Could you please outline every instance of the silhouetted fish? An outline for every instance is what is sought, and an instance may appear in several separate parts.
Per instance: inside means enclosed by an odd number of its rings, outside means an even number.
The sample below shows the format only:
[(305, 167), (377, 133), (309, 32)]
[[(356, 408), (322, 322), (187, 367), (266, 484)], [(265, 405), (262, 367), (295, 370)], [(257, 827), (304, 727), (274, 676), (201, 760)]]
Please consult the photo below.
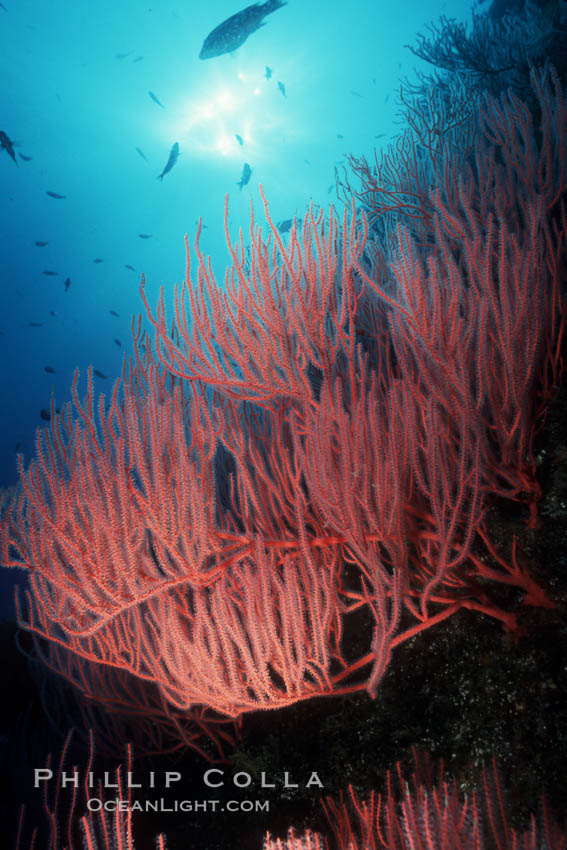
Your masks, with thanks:
[(152, 238), (152, 234), (139, 233), (139, 238), (143, 239), (147, 239)]
[[(284, 220), (277, 225), (278, 232), (284, 233), (289, 232), (293, 224), (293, 219)], [(298, 218), (295, 220), (297, 228), (301, 227), (303, 220), (302, 218)]]
[(278, 84), (278, 88), (281, 92), (284, 97), (286, 97), (286, 91), (285, 86), (282, 81), (278, 81), (277, 86)]
[(50, 413), (47, 409), (41, 409), (39, 414), (41, 419), (47, 422), (49, 422), (51, 418), (51, 414)]
[(71, 281), (70, 277), (67, 277), (64, 284), (65, 290), (66, 293), (71, 285)]
[(168, 160), (162, 172), (157, 179), (163, 180), (163, 177), (172, 169), (176, 162), (179, 155), (179, 146), (178, 142), (175, 142), (172, 147), (169, 156)]
[(37, 241), (33, 244), (38, 247), (44, 247), (48, 245), (48, 242), (46, 241)]
[(17, 162), (15, 153), (13, 143), (8, 136), (4, 131), (0, 131), (0, 149), (5, 149), (9, 155), (17, 165)]
[(93, 261), (94, 264), (98, 264), (104, 262), (104, 260), (100, 258), (95, 258)]
[(59, 274), (55, 271), (51, 270), (44, 270), (43, 273), (44, 275), (49, 276), (56, 276)]
[(94, 375), (102, 379), (106, 379), (109, 377), (103, 373), (99, 370), (98, 369), (94, 369), (93, 371)]
[(116, 311), (112, 310), (109, 310), (109, 313), (114, 316), (117, 317), (119, 317), (119, 315)]
[(134, 267), (129, 264), (125, 264), (125, 268), (126, 268), (134, 272), (137, 270)]
[(337, 134), (337, 139), (342, 139), (345, 137), (341, 134)]
[(139, 154), (146, 162), (148, 161), (147, 158), (143, 152), (139, 147), (134, 148), (136, 149), (136, 150)]
[(134, 64), (135, 63), (142, 61), (144, 58), (143, 56), (139, 56), (132, 60)]
[(241, 146), (243, 145), (243, 141), (242, 137), (238, 134), (235, 134), (235, 137), (238, 142)]
[(272, 69), (268, 66), (266, 66), (265, 69), (265, 77), (268, 81), (271, 78), (272, 74)]
[(241, 179), (237, 183), (240, 189), (249, 182), (252, 172), (250, 165), (248, 163), (244, 163)]
[(123, 346), (122, 345), (121, 341), (119, 339), (115, 338), (114, 339), (114, 343), (119, 347)]
[(264, 17), (284, 6), (286, 2), (279, 0), (268, 0), (264, 4), (254, 3), (219, 24), (205, 39), (199, 56), (202, 60), (216, 57), (226, 53), (232, 52), (239, 48), (251, 34), (264, 25)]
[(121, 60), (129, 56), (134, 51), (130, 51), (126, 53), (119, 53), (115, 54), (115, 58), (119, 60)]
[(33, 322), (29, 322), (27, 326), (30, 327), (37, 328), (42, 326), (44, 324), (42, 323), (35, 322), (31, 321)]
[(22, 160), (27, 162), (32, 161), (33, 158), (30, 156), (25, 155), (21, 153), (20, 152), (19, 156)]
[(158, 105), (162, 108), (166, 108), (165, 107), (160, 101), (155, 94), (151, 91), (148, 92), (148, 93), (152, 100)]
[(46, 195), (56, 199), (65, 199), (66, 197), (67, 196), (56, 193), (52, 191), (46, 191)]
[(44, 366), (44, 371), (47, 373), (52, 374), (56, 374), (56, 370), (51, 366), (48, 365)]

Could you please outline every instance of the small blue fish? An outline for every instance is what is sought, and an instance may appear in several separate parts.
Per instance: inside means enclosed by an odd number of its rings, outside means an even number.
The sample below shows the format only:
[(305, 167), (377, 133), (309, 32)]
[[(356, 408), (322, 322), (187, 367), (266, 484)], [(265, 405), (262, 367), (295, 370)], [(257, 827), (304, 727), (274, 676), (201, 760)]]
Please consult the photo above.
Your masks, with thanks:
[(179, 146), (178, 142), (175, 142), (172, 147), (170, 152), (169, 157), (164, 169), (157, 179), (163, 180), (163, 177), (172, 169), (176, 162), (179, 155)]
[(8, 136), (4, 131), (0, 131), (0, 149), (5, 149), (9, 155), (17, 165), (17, 162), (13, 143)]
[(53, 198), (58, 199), (65, 199), (66, 197), (67, 196), (56, 193), (52, 191), (46, 191), (46, 195)]
[[(289, 232), (295, 221), (291, 219), (287, 219), (277, 224), (277, 228), (280, 233), (285, 233)], [(301, 227), (303, 220), (302, 218), (296, 218), (295, 223), (297, 228)]]
[(165, 109), (165, 107), (160, 101), (155, 94), (151, 91), (147, 92), (151, 98), (156, 104)]
[(272, 74), (272, 69), (268, 66), (266, 66), (265, 69), (265, 77), (268, 81), (271, 78)]
[(144, 239), (148, 239), (152, 237), (152, 234), (139, 233), (139, 238)]
[(286, 92), (285, 85), (280, 81), (279, 80), (277, 84), (278, 88), (284, 97), (287, 97)]
[(248, 184), (252, 173), (252, 169), (248, 163), (244, 163), (241, 179), (237, 183), (241, 191), (242, 187)]
[(146, 162), (148, 161), (147, 158), (142, 150), (138, 147), (135, 148), (138, 153)]
[(235, 137), (238, 142), (240, 145), (241, 146), (243, 145), (243, 141), (242, 137), (238, 134), (235, 134)]

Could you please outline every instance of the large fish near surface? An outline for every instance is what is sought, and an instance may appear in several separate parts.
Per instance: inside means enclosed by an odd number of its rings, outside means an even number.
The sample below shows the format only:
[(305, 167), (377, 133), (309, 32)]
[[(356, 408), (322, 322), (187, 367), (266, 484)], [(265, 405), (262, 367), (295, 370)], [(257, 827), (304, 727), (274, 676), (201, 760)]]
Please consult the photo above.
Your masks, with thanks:
[[(170, 152), (168, 160), (162, 172), (157, 179), (163, 180), (163, 177), (172, 169), (176, 162), (179, 154), (179, 145), (176, 141), (173, 145)], [(141, 238), (149, 238), (144, 235), (141, 235)]]
[(254, 3), (222, 22), (206, 37), (199, 55), (199, 59), (210, 59), (234, 51), (242, 45), (251, 34), (264, 25), (264, 17), (287, 4), (285, 0), (266, 0), (266, 3)]

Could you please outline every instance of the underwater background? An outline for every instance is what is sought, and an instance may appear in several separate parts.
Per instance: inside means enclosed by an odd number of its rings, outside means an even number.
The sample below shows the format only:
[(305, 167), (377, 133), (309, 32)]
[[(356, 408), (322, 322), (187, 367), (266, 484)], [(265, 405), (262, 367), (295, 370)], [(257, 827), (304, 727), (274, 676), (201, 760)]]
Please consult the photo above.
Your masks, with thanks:
[[(172, 315), (173, 285), (185, 279), (185, 234), (191, 247), (201, 220), (200, 247), (221, 282), (230, 259), (224, 234), (224, 206), (227, 193), (230, 237), (249, 240), (251, 203), (256, 224), (266, 227), (260, 184), (276, 228), (285, 237), (294, 217), (303, 220), (311, 205), (326, 212), (332, 203), (343, 216), (346, 174), (354, 185), (349, 156), (372, 159), (405, 129), (399, 86), (432, 68), (407, 47), (443, 16), (471, 27), (473, 14), (489, 14), (489, 2), (474, 7), (468, 2), (289, 2), (273, 12), (236, 50), (202, 60), (198, 57), (207, 34), (239, 8), (226, 0), (203, 3), (7, 0), (0, 4), (1, 130), (8, 138), (0, 154), (0, 337), (2, 413), (0, 436), (0, 488), (10, 487), (18, 481), (17, 455), (22, 454), (24, 469), (33, 455), (36, 434), (67, 401), (76, 368), (83, 394), (89, 365), (94, 369), (95, 394), (109, 395), (132, 348), (132, 318), (144, 313), (139, 288), (143, 274), (148, 304), (156, 304), (163, 286), (168, 317)], [(517, 535), (540, 583), (551, 590), (556, 607), (526, 613), (520, 637), (505, 634), (499, 624), (468, 610), (399, 648), (374, 700), (365, 695), (309, 700), (276, 712), (255, 712), (244, 719), (230, 767), (258, 776), (263, 770), (280, 781), (284, 768), (295, 779), (317, 770), (326, 788), (274, 791), (270, 815), (222, 817), (207, 812), (145, 819), (135, 836), (137, 848), (152, 847), (159, 830), (169, 835), (168, 848), (260, 847), (266, 830), (284, 838), (290, 825), (326, 832), (318, 797), (343, 792), (351, 782), (363, 795), (400, 762), (410, 772), (415, 748), (446, 762), (466, 791), (482, 783), (482, 767), (496, 758), (510, 799), (511, 822), (524, 828), (546, 790), (554, 817), (561, 823), (567, 809), (567, 560), (567, 444), (564, 427), (567, 405), (564, 386), (552, 407), (538, 446), (543, 493), (538, 534), (527, 530), (523, 512), (497, 505), (491, 514), (494, 539), (506, 550)], [(10, 704), (4, 705), (0, 752), (3, 757), (2, 822), (13, 832), (14, 814), (25, 799), (28, 824), (40, 818), (42, 804), (29, 786), (29, 765), (42, 766), (48, 752), (60, 753), (69, 727), (80, 724), (78, 707), (66, 708), (51, 727), (42, 713), (44, 690), (58, 687), (31, 672), (15, 647), (13, 586), (25, 580), (18, 570), (0, 574), (0, 616)], [(165, 763), (157, 758), (145, 768), (182, 770), (185, 795), (203, 798), (201, 777), (207, 763), (191, 752)], [(565, 55), (565, 3), (539, 3), (536, 8), (551, 9), (550, 57)], [(504, 7), (521, 8), (522, 4), (495, 3), (500, 18)], [(29, 828), (17, 850), (30, 847)], [(61, 837), (53, 848), (71, 847)], [(503, 606), (511, 601), (501, 589)]]
[[(464, 20), (470, 17), (470, 3), (402, 4), (387, 8), (360, 0), (346, 11), (341, 4), (291, 3), (279, 10), (235, 52), (200, 61), (199, 52), (206, 35), (221, 21), (238, 11), (229, 3), (153, 4), (19, 1), (0, 8), (0, 48), (2, 52), (2, 127), (15, 144), (16, 163), (1, 149), (2, 207), (0, 211), (2, 266), (0, 344), (3, 408), (0, 460), (0, 481), (5, 486), (16, 482), (16, 452), (31, 457), (35, 432), (53, 397), (58, 407), (67, 401), (75, 368), (84, 376), (90, 364), (107, 378), (96, 378), (97, 391), (108, 392), (121, 370), (124, 352), (130, 352), (131, 319), (140, 312), (139, 284), (143, 272), (151, 304), (163, 284), (169, 296), (185, 272), (184, 234), (193, 245), (199, 217), (204, 225), (200, 243), (221, 279), (228, 261), (223, 222), (225, 194), (229, 193), (229, 224), (233, 238), (249, 229), (250, 201), (262, 219), (258, 183), (262, 183), (274, 222), (302, 216), (311, 201), (323, 208), (335, 201), (335, 171), (350, 153), (371, 155), (376, 144), (385, 144), (396, 130), (396, 96), (400, 79), (420, 63), (405, 47), (428, 22), (444, 14)], [(181, 151), (174, 170), (158, 181), (175, 141)], [(253, 169), (249, 183), (240, 190), (238, 185), (245, 162)], [(10, 593), (0, 600), (4, 615), (12, 609)]]
[[(16, 449), (29, 458), (41, 410), (48, 407), (53, 394), (58, 406), (67, 401), (74, 368), (84, 373), (90, 364), (109, 377), (96, 388), (106, 392), (121, 369), (124, 349), (129, 350), (131, 317), (141, 310), (138, 288), (143, 272), (151, 304), (163, 284), (169, 293), (185, 274), (184, 234), (193, 243), (199, 217), (204, 223), (201, 244), (221, 278), (228, 260), (223, 222), (225, 194), (229, 193), (229, 226), (233, 237), (249, 228), (250, 201), (259, 220), (264, 216), (257, 186), (262, 183), (274, 222), (302, 216), (311, 201), (323, 207), (336, 201), (334, 169), (351, 153), (371, 155), (375, 146), (386, 144), (396, 130), (396, 97), (400, 79), (421, 63), (405, 47), (428, 22), (444, 14), (464, 20), (470, 17), (470, 4), (376, 4), (290, 3), (267, 17), (264, 26), (233, 53), (201, 61), (198, 54), (207, 32), (238, 9), (226, 2), (194, 3), (19, 2), (0, 8), (0, 46), (2, 53), (2, 127), (16, 143), (17, 164), (1, 150), (2, 349), (3, 417), (0, 479), (5, 485), (16, 480)], [(158, 181), (174, 142), (179, 144), (179, 159), (171, 172)], [(240, 190), (238, 185), (245, 161), (252, 167), (250, 182)], [(46, 195), (50, 191), (66, 196), (61, 200)], [(150, 98), (151, 90), (164, 108)]]

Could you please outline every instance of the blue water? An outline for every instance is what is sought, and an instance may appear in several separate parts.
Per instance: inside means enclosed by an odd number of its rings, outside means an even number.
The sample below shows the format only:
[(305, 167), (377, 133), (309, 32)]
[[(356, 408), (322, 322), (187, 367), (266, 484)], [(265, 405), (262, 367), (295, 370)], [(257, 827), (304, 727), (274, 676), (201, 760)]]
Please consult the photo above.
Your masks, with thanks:
[[(266, 18), (266, 23), (234, 53), (203, 61), (198, 58), (203, 40), (216, 25), (242, 8), (231, 0), (206, 2), (120, 2), (81, 0), (8, 0), (0, 8), (1, 98), (0, 127), (15, 144), (17, 165), (4, 150), (0, 151), (0, 335), (2, 419), (0, 439), (0, 487), (16, 481), (16, 452), (30, 459), (41, 410), (67, 402), (74, 369), (85, 375), (89, 363), (109, 378), (96, 380), (96, 391), (109, 391), (129, 348), (131, 318), (142, 309), (138, 289), (142, 273), (146, 276), (149, 303), (155, 304), (160, 285), (165, 285), (166, 299), (185, 272), (184, 234), (193, 241), (199, 216), (205, 225), (200, 246), (211, 255), (215, 273), (222, 279), (227, 259), (223, 227), (224, 198), (229, 193), (231, 235), (248, 228), (251, 201), (259, 221), (264, 221), (258, 187), (262, 183), (275, 222), (303, 213), (310, 200), (324, 207), (336, 200), (334, 171), (350, 154), (371, 156), (375, 145), (385, 145), (400, 128), (396, 123), (398, 82), (421, 64), (404, 45), (415, 43), (416, 34), (442, 14), (465, 20), (472, 14), (469, 3), (380, 2), (306, 3), (295, 0)], [(174, 143), (179, 143), (180, 157), (162, 182), (158, 180)], [(238, 185), (246, 161), (253, 171), (249, 183), (240, 190)], [(151, 90), (164, 108), (149, 96)]]

